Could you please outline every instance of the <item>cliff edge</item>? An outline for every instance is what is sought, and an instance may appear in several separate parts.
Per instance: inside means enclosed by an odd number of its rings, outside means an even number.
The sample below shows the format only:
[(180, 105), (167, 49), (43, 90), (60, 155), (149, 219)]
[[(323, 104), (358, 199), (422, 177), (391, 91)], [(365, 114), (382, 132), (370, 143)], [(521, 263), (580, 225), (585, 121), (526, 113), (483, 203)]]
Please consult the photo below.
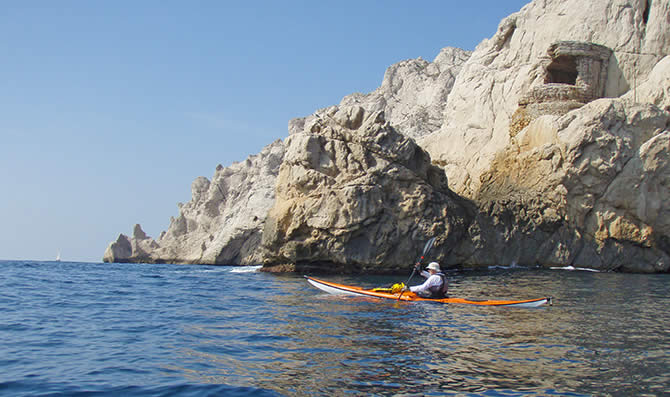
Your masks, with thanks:
[(122, 235), (110, 245), (103, 260), (227, 264), (263, 263), (267, 269), (392, 272), (406, 267), (427, 237), (439, 237), (431, 255), (449, 266), (509, 265), (574, 266), (637, 272), (667, 272), (670, 268), (670, 245), (668, 160), (670, 137), (670, 4), (666, 1), (641, 0), (535, 0), (502, 21), (493, 37), (482, 42), (472, 53), (447, 47), (431, 62), (420, 59), (403, 61), (388, 68), (381, 86), (372, 93), (347, 95), (340, 104), (289, 122), (289, 138), (274, 143), (245, 162), (226, 168), (218, 167), (212, 182), (202, 176), (192, 183), (192, 197), (157, 240), (147, 237), (137, 225), (133, 237)]

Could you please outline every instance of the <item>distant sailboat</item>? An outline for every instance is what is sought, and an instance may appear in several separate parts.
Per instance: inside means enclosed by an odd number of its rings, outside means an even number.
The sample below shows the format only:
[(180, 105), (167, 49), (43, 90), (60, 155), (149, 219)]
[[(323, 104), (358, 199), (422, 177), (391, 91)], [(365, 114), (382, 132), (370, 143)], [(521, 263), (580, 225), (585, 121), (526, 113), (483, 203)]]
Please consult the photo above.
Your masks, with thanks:
[(61, 255), (60, 250), (57, 255), (55, 260), (58, 262), (62, 261), (61, 260)]

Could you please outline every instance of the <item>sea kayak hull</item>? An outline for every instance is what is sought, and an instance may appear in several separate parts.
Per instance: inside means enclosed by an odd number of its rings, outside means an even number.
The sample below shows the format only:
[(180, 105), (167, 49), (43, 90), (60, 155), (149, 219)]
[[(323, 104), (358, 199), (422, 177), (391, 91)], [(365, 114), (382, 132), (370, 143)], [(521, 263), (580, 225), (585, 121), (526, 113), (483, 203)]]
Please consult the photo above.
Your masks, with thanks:
[(313, 286), (327, 293), (339, 295), (363, 296), (400, 301), (416, 301), (446, 303), (453, 303), (486, 306), (531, 307), (538, 307), (547, 304), (551, 304), (551, 298), (548, 297), (535, 299), (514, 301), (512, 300), (472, 300), (460, 298), (453, 298), (431, 299), (421, 298), (414, 293), (409, 291), (394, 294), (392, 293), (375, 291), (358, 287), (345, 285), (326, 281), (313, 278), (314, 277), (305, 276), (308, 282)]

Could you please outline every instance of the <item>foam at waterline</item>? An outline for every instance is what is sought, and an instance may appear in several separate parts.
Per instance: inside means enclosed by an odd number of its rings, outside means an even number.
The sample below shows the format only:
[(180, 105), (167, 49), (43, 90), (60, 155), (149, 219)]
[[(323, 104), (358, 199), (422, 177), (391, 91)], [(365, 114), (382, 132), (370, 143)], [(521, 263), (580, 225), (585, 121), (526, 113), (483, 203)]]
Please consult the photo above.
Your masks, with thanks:
[(490, 270), (501, 269), (526, 269), (530, 267), (527, 267), (518, 265), (515, 261), (509, 265), (492, 265), (488, 266), (489, 271)]
[(549, 269), (553, 270), (557, 270), (580, 271), (599, 272), (601, 271), (599, 270), (589, 268), (585, 268), (570, 266), (566, 266), (564, 267), (552, 267)]
[(237, 267), (231, 270), (230, 269), (230, 273), (248, 273), (257, 272), (262, 266), (263, 265), (259, 265), (255, 266), (245, 266)]

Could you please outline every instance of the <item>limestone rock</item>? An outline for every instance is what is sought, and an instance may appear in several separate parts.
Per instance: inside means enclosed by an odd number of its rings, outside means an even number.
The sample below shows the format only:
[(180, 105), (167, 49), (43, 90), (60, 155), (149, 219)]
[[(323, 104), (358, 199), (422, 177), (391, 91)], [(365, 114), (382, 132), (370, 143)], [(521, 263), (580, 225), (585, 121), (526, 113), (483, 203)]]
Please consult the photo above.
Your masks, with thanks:
[(136, 240), (144, 240), (148, 238), (148, 237), (144, 231), (142, 230), (141, 225), (137, 224), (134, 227), (133, 234), (133, 238)]
[[(669, 224), (670, 207), (664, 204), (670, 192), (669, 160), (670, 114), (652, 104), (636, 104), (624, 99), (600, 99), (562, 116), (543, 116), (534, 121), (516, 137), (516, 143), (497, 155), (490, 170), (483, 174), (481, 187), (475, 198), (481, 210), (469, 239), (458, 250), (464, 263), (515, 263), (529, 265), (576, 265), (601, 269), (646, 272), (667, 271), (670, 267)], [(486, 253), (503, 253), (498, 258)]]
[(116, 241), (110, 243), (103, 257), (104, 262), (126, 263), (131, 262), (145, 262), (152, 261), (150, 253), (159, 247), (156, 242), (145, 234), (139, 224), (135, 224), (133, 238), (120, 234)]
[(607, 66), (607, 75), (603, 97), (617, 97), (629, 91), (634, 81), (643, 81), (660, 60), (667, 55), (670, 47), (670, 32), (667, 28), (670, 12), (669, 2), (638, 0), (607, 0), (583, 2), (579, 0), (553, 1), (535, 0), (501, 22), (495, 35), (479, 45), (458, 74), (445, 108), (444, 122), (439, 131), (420, 139), (419, 143), (428, 151), (435, 162), (443, 166), (448, 174), (451, 189), (468, 197), (474, 197), (481, 185), (480, 176), (490, 169), (497, 152), (505, 149), (510, 143), (510, 122), (521, 98), (536, 87), (545, 84), (547, 51), (557, 42), (565, 41), (591, 43), (607, 47), (613, 51)]
[[(470, 57), (471, 52), (451, 47), (447, 47), (442, 49), (431, 63), (420, 58), (402, 61), (389, 67), (385, 73), (381, 86), (371, 93), (365, 94), (356, 93), (343, 98), (339, 105), (340, 108), (359, 106), (370, 112), (384, 111), (385, 119), (397, 130), (409, 137), (416, 138), (438, 130), (442, 124), (444, 108), (456, 78), (466, 60)], [(314, 116), (293, 120), (289, 123), (289, 132), (301, 132), (305, 123), (313, 120)], [(333, 110), (321, 109), (316, 113), (324, 113)]]
[(103, 261), (106, 262), (124, 263), (129, 261), (132, 256), (132, 246), (130, 241), (128, 237), (124, 234), (120, 234), (117, 239), (109, 244), (103, 256)]
[(670, 112), (670, 54), (655, 65), (648, 77), (639, 83), (635, 82), (630, 91), (623, 97), (637, 103), (650, 103), (655, 105)]
[(399, 133), (385, 120), (382, 112), (367, 112), (360, 106), (329, 109), (327, 113), (315, 115), (301, 132), (294, 132), (286, 141), (286, 154), (279, 173), (277, 185), (277, 199), (268, 216), (263, 234), (264, 260), (265, 266), (291, 264), (298, 270), (312, 269), (336, 271), (359, 272), (373, 269), (378, 272), (408, 269), (423, 243), (432, 236), (439, 236), (435, 252), (441, 252), (440, 247), (451, 247), (461, 239), (471, 218), (467, 203), (449, 191), (443, 171), (431, 164), (429, 156), (411, 139)]
[(380, 87), (372, 93), (347, 95), (338, 106), (322, 109), (309, 116), (290, 120), (287, 143), (276, 142), (243, 163), (218, 168), (211, 181), (201, 176), (193, 182), (191, 202), (181, 205), (168, 230), (155, 241), (136, 226), (132, 238), (122, 235), (108, 247), (104, 260), (242, 264), (262, 263), (275, 269), (389, 272), (406, 269), (428, 237), (439, 237), (431, 256), (447, 265), (476, 266), (502, 264), (577, 266), (613, 270), (660, 272), (670, 269), (669, 167), (670, 123), (670, 2), (651, 0), (535, 0), (501, 22), (495, 35), (481, 43), (473, 53), (446, 47), (432, 63), (418, 58), (390, 66)]
[(275, 182), (284, 153), (284, 144), (280, 141), (276, 141), (263, 149), (259, 154), (251, 156), (241, 163), (235, 163), (226, 168), (218, 166), (211, 181), (204, 177), (197, 177), (192, 184), (192, 198), (188, 203), (179, 205), (179, 216), (172, 218), (168, 230), (162, 233), (158, 240), (149, 239), (140, 227), (136, 225), (133, 239), (120, 238), (108, 248), (103, 261), (191, 263), (212, 264), (228, 264), (233, 265), (258, 263), (260, 259), (258, 249), (261, 239), (261, 232), (268, 211), (274, 201)]

